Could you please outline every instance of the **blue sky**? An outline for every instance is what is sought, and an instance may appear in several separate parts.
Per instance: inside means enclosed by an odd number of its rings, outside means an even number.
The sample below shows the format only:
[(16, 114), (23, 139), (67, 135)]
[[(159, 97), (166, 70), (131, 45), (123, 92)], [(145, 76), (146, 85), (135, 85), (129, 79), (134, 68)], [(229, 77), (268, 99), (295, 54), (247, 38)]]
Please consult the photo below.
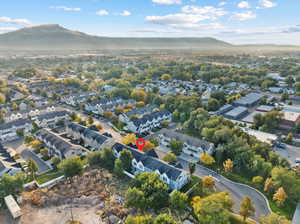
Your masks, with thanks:
[(109, 36), (158, 37), (200, 37), (209, 36), (214, 37), (237, 44), (244, 43), (267, 43), (300, 45), (300, 0), (14, 0), (6, 1), (2, 0), (0, 8), (0, 33), (11, 31), (24, 27), (45, 24), (59, 24), (69, 29), (82, 31), (92, 35)]

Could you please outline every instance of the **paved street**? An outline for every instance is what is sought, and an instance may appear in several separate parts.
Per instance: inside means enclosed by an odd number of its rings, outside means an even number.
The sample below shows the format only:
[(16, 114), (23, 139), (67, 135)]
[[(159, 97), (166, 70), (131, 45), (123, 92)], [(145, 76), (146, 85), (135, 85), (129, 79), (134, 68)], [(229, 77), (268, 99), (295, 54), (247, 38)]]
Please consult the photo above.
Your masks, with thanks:
[[(256, 209), (255, 216), (256, 217), (251, 217), (255, 220), (258, 221), (260, 217), (266, 215), (270, 213), (267, 203), (263, 196), (253, 189), (250, 188), (244, 185), (241, 185), (237, 183), (232, 182), (229, 180), (211, 170), (199, 165), (197, 165), (196, 170), (194, 174), (195, 175), (199, 177), (207, 176), (211, 175), (212, 176), (216, 179), (216, 186), (218, 191), (226, 191), (230, 193), (235, 202), (233, 209), (236, 213), (239, 213), (240, 204), (243, 199), (245, 196), (249, 196), (253, 202)], [(180, 160), (180, 163), (183, 165), (184, 169), (188, 171), (188, 164), (186, 161)]]
[(38, 167), (38, 172), (39, 174), (44, 173), (52, 169), (40, 158), (35, 154), (28, 149), (24, 149), (26, 150), (23, 150), (21, 154), (22, 158), (27, 161), (30, 158), (32, 158), (37, 164), (39, 168)]
[[(257, 221), (258, 221), (261, 216), (266, 215), (270, 213), (267, 202), (263, 196), (255, 190), (244, 185), (232, 182), (220, 175), (215, 172), (197, 164), (196, 168), (195, 175), (201, 178), (205, 176), (209, 176), (210, 175), (214, 177), (216, 181), (216, 187), (218, 191), (225, 191), (229, 192), (235, 202), (233, 209), (237, 213), (239, 214), (240, 204), (245, 196), (249, 196), (253, 202), (256, 209), (255, 217), (251, 217)], [(161, 159), (168, 151), (159, 147), (155, 150)], [(189, 171), (188, 164), (187, 160), (183, 160), (178, 157), (178, 160), (186, 171)]]

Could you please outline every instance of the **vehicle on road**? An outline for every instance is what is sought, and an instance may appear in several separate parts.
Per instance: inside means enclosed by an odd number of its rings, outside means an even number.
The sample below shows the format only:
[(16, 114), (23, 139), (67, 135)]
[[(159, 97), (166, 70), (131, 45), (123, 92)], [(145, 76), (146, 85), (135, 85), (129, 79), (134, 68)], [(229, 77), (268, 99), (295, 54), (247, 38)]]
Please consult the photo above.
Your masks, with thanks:
[(300, 158), (296, 158), (295, 161), (297, 164), (300, 164)]

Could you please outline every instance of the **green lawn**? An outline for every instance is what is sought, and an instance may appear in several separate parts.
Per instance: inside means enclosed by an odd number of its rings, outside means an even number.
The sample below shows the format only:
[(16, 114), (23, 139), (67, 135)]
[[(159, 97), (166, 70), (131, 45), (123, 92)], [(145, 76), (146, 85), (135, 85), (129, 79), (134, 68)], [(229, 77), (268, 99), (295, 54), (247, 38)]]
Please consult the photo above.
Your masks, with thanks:
[(36, 181), (39, 183), (37, 184), (42, 184), (47, 182), (58, 177), (62, 176), (63, 174), (64, 173), (60, 170), (53, 170), (51, 171), (41, 175), (37, 176)]
[(197, 183), (200, 181), (201, 183), (201, 178), (194, 176), (192, 176), (191, 180), (179, 191), (186, 192)]

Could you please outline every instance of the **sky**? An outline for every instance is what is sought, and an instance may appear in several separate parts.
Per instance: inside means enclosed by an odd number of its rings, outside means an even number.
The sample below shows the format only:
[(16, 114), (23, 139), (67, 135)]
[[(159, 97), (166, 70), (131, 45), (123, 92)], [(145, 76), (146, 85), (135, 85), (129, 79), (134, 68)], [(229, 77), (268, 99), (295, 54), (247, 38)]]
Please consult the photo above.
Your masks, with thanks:
[(1, 0), (0, 9), (0, 34), (25, 27), (46, 24), (59, 24), (65, 28), (79, 31), (94, 35), (103, 36), (126, 37), (214, 37), (235, 44), (251, 44), (256, 43), (261, 44), (266, 43), (277, 44), (300, 45), (300, 0), (11, 0), (7, 1)]

